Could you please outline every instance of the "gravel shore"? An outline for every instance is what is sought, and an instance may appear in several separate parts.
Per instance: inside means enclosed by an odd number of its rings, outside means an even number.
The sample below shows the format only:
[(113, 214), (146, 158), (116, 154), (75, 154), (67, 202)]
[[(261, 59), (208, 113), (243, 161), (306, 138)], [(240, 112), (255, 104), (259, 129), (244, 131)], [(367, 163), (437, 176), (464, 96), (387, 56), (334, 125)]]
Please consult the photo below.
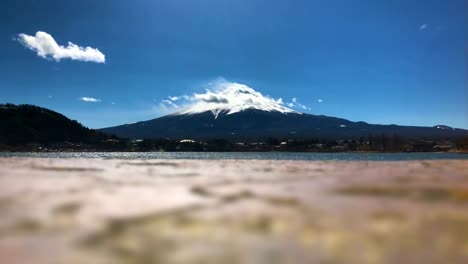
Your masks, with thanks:
[(160, 263), (164, 264), (195, 263), (266, 263), (392, 263), (468, 263), (468, 161), (456, 160), (373, 162), (234, 160), (141, 160), (0, 158), (0, 258), (2, 263)]

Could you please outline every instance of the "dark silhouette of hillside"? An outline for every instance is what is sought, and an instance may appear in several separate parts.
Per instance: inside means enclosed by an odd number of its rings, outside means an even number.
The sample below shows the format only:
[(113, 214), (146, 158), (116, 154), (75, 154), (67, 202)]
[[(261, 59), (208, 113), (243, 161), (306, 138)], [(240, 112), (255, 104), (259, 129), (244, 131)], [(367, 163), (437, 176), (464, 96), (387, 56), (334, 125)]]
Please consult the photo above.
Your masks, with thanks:
[(48, 109), (36, 106), (29, 105), (0, 104), (0, 144), (6, 145), (39, 144), (45, 144), (69, 142), (72, 143), (85, 143), (90, 144), (97, 143), (109, 137), (105, 134), (85, 127), (76, 121), (68, 118), (63, 115)]

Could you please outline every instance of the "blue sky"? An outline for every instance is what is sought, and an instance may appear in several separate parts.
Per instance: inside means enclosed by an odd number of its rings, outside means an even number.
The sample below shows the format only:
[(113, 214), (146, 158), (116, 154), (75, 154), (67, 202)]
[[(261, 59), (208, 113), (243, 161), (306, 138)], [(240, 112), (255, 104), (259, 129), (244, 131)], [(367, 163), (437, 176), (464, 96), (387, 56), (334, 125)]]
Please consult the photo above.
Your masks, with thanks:
[[(64, 1), (58, 0), (1, 0), (0, 8), (0, 102), (37, 104), (62, 113), (92, 128), (97, 128), (150, 119), (166, 114), (159, 104), (169, 96), (201, 92), (207, 83), (220, 77), (247, 85), (264, 94), (289, 101), (295, 98), (309, 107), (308, 113), (334, 116), (373, 123), (429, 126), (440, 124), (468, 128), (467, 83), (468, 1), (464, 0), (398, 0), (376, 1), (329, 0), (325, 1), (194, 0), (99, 0)], [(82, 47), (89, 47), (105, 56), (105, 63), (101, 63), (103, 58), (85, 61), (68, 52), (56, 58), (44, 59), (17, 39), (21, 33), (33, 36), (39, 31), (46, 32), (60, 45), (67, 47), (69, 41)], [(81, 97), (100, 99), (96, 102), (82, 101)]]

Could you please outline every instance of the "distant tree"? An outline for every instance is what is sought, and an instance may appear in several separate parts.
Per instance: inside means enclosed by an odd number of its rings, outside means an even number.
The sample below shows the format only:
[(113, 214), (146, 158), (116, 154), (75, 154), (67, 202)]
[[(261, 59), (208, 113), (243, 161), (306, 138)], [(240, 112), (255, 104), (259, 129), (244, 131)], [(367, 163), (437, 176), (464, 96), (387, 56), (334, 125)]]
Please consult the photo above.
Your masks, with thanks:
[(280, 142), (277, 138), (269, 137), (268, 137), (266, 141), (266, 144), (270, 146), (276, 146), (280, 144)]
[(455, 145), (458, 149), (463, 150), (468, 150), (468, 136), (464, 136), (464, 137), (457, 138), (455, 141)]

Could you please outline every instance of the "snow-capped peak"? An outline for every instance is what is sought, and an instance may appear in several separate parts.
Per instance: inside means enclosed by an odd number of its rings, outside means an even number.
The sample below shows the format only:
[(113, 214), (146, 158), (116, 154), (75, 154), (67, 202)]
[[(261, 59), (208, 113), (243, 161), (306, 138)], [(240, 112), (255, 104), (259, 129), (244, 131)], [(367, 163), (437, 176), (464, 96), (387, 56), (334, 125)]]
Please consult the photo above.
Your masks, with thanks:
[(219, 84), (219, 91), (215, 92), (208, 89), (205, 94), (194, 94), (192, 98), (193, 104), (187, 108), (174, 114), (176, 115), (189, 114), (193, 114), (211, 111), (216, 119), (220, 113), (233, 114), (244, 110), (251, 109), (273, 112), (278, 112), (286, 114), (290, 113), (301, 114), (301, 113), (289, 108), (283, 106), (281, 98), (277, 100), (265, 96), (244, 84), (226, 82), (226, 83)]

